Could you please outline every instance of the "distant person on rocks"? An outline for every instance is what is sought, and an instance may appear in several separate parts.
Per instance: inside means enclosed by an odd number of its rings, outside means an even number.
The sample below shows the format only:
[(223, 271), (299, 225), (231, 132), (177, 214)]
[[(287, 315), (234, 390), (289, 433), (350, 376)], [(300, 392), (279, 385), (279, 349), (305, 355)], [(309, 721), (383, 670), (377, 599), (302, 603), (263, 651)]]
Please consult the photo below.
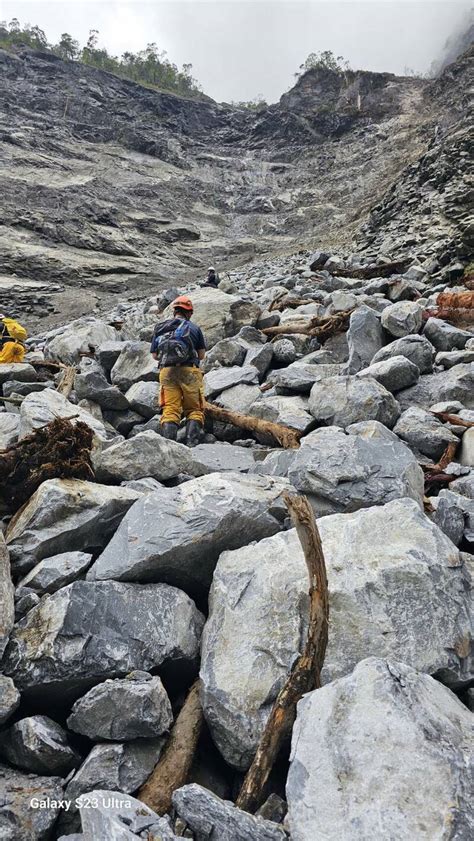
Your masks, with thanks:
[(215, 268), (212, 265), (208, 270), (207, 278), (204, 284), (201, 285), (204, 287), (210, 287), (217, 288), (220, 281), (219, 277), (216, 272)]
[(161, 433), (165, 438), (176, 440), (182, 413), (186, 418), (186, 442), (190, 447), (199, 444), (203, 432), (204, 414), (204, 401), (203, 374), (199, 367), (200, 362), (204, 359), (206, 347), (204, 337), (200, 328), (190, 320), (193, 313), (193, 302), (186, 296), (178, 296), (172, 303), (174, 317), (158, 323), (155, 328), (151, 345), (151, 354), (159, 363), (160, 403), (162, 408)]
[(0, 314), (0, 364), (22, 362), (25, 355), (25, 348), (24, 343), (27, 338), (28, 334), (25, 328), (13, 319), (9, 318), (3, 314)]

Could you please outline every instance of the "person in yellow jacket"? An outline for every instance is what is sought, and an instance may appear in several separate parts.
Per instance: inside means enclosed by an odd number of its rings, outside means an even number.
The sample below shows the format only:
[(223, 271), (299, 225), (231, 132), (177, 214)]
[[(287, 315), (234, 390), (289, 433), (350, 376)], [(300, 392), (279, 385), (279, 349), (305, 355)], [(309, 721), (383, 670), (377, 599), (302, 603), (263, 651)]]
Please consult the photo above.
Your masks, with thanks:
[(186, 416), (186, 442), (190, 447), (199, 444), (203, 430), (204, 416), (204, 401), (203, 376), (199, 366), (205, 355), (206, 345), (201, 329), (191, 321), (193, 310), (192, 301), (186, 296), (180, 296), (172, 302), (173, 317), (157, 324), (155, 328), (150, 351), (159, 364), (160, 404), (162, 409), (161, 432), (164, 437), (175, 441), (182, 415)]
[(22, 362), (26, 352), (23, 344), (28, 335), (26, 329), (15, 320), (0, 314), (0, 364)]

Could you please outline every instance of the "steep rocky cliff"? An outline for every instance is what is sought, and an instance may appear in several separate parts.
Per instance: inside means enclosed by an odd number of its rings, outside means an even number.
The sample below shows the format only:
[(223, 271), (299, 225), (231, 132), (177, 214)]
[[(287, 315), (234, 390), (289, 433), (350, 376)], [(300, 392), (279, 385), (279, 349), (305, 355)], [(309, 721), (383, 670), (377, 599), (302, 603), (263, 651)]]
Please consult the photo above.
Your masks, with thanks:
[(1, 127), (0, 131), (2, 207), (0, 213), (0, 303), (5, 307), (13, 283), (18, 302), (30, 310), (30, 316), (43, 316), (67, 304), (69, 314), (80, 314), (116, 294), (150, 292), (159, 281), (199, 277), (210, 261), (230, 266), (261, 252), (292, 251), (303, 244), (347, 242), (367, 211), (396, 179), (409, 159), (415, 162), (426, 148), (432, 133), (435, 105), (425, 94), (429, 83), (415, 79), (399, 79), (389, 74), (351, 73), (341, 76), (330, 71), (313, 71), (305, 75), (280, 101), (257, 114), (210, 101), (192, 101), (152, 90), (94, 69), (29, 50), (13, 54), (0, 52)]

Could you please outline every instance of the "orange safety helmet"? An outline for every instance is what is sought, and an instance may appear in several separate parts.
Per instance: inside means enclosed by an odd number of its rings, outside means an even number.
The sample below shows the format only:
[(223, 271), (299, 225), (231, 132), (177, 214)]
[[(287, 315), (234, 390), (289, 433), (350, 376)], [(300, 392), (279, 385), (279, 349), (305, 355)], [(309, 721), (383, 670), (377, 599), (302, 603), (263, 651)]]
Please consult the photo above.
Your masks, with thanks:
[(186, 311), (193, 313), (193, 306), (192, 302), (190, 298), (186, 296), (178, 296), (172, 303), (172, 308), (179, 308)]

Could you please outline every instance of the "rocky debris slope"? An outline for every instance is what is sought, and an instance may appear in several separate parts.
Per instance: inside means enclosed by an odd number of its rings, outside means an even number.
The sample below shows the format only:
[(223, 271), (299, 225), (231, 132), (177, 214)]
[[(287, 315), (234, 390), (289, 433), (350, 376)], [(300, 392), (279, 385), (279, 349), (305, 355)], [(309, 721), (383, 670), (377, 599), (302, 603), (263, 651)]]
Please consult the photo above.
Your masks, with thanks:
[[(88, 424), (93, 432), (93, 480), (48, 478), (19, 511), (3, 510), (0, 552), (1, 647), (4, 651), (0, 666), (0, 831), (14, 840), (126, 838), (217, 838), (229, 841), (372, 837), (380, 825), (402, 841), (409, 823), (419, 839), (469, 837), (474, 817), (467, 795), (468, 711), (472, 679), (472, 576), (474, 553), (474, 328), (446, 321), (437, 305), (439, 292), (466, 290), (437, 280), (415, 259), (398, 263), (319, 251), (274, 259), (232, 273), (219, 290), (186, 287), (210, 346), (203, 368), (206, 397), (215, 406), (288, 427), (300, 436), (299, 448), (285, 449), (258, 425), (253, 433), (208, 414), (203, 442), (193, 449), (161, 437), (155, 365), (150, 361), (149, 342), (155, 321), (167, 314), (175, 289), (134, 304), (124, 301), (101, 319), (89, 316), (32, 338), (24, 363), (1, 366), (0, 436), (11, 445), (58, 416)], [(300, 702), (290, 762), (282, 755), (265, 793), (271, 797), (255, 816), (233, 805), (274, 701), (304, 644), (308, 618), (308, 579), (302, 551), (283, 499), (286, 492), (306, 494), (318, 521), (329, 581), (330, 631), (321, 687)], [(187, 785), (175, 792), (169, 815), (162, 818), (133, 799), (161, 756), (188, 689), (199, 673), (205, 724)], [(63, 371), (53, 365), (75, 367), (74, 387), (67, 397), (56, 390)], [(28, 801), (36, 793), (48, 806), (33, 813)]]
[[(307, 72), (279, 102), (256, 112), (206, 100), (190, 100), (153, 90), (78, 63), (62, 61), (55, 56), (22, 49), (14, 53), (0, 52), (1, 128), (0, 308), (11, 308), (10, 289), (15, 288), (14, 311), (51, 325), (104, 306), (128, 293), (136, 298), (163, 286), (171, 274), (180, 281), (202, 275), (210, 262), (226, 268), (264, 252), (291, 251), (314, 238), (332, 245), (348, 241), (373, 206), (399, 178), (408, 161), (415, 166), (431, 140), (435, 125), (452, 121), (449, 97), (437, 96), (431, 82), (384, 73), (317, 71)], [(455, 237), (456, 221), (450, 220), (450, 238)], [(404, 251), (410, 238), (406, 235), (400, 245)], [(464, 85), (464, 73), (459, 74), (456, 83)]]

